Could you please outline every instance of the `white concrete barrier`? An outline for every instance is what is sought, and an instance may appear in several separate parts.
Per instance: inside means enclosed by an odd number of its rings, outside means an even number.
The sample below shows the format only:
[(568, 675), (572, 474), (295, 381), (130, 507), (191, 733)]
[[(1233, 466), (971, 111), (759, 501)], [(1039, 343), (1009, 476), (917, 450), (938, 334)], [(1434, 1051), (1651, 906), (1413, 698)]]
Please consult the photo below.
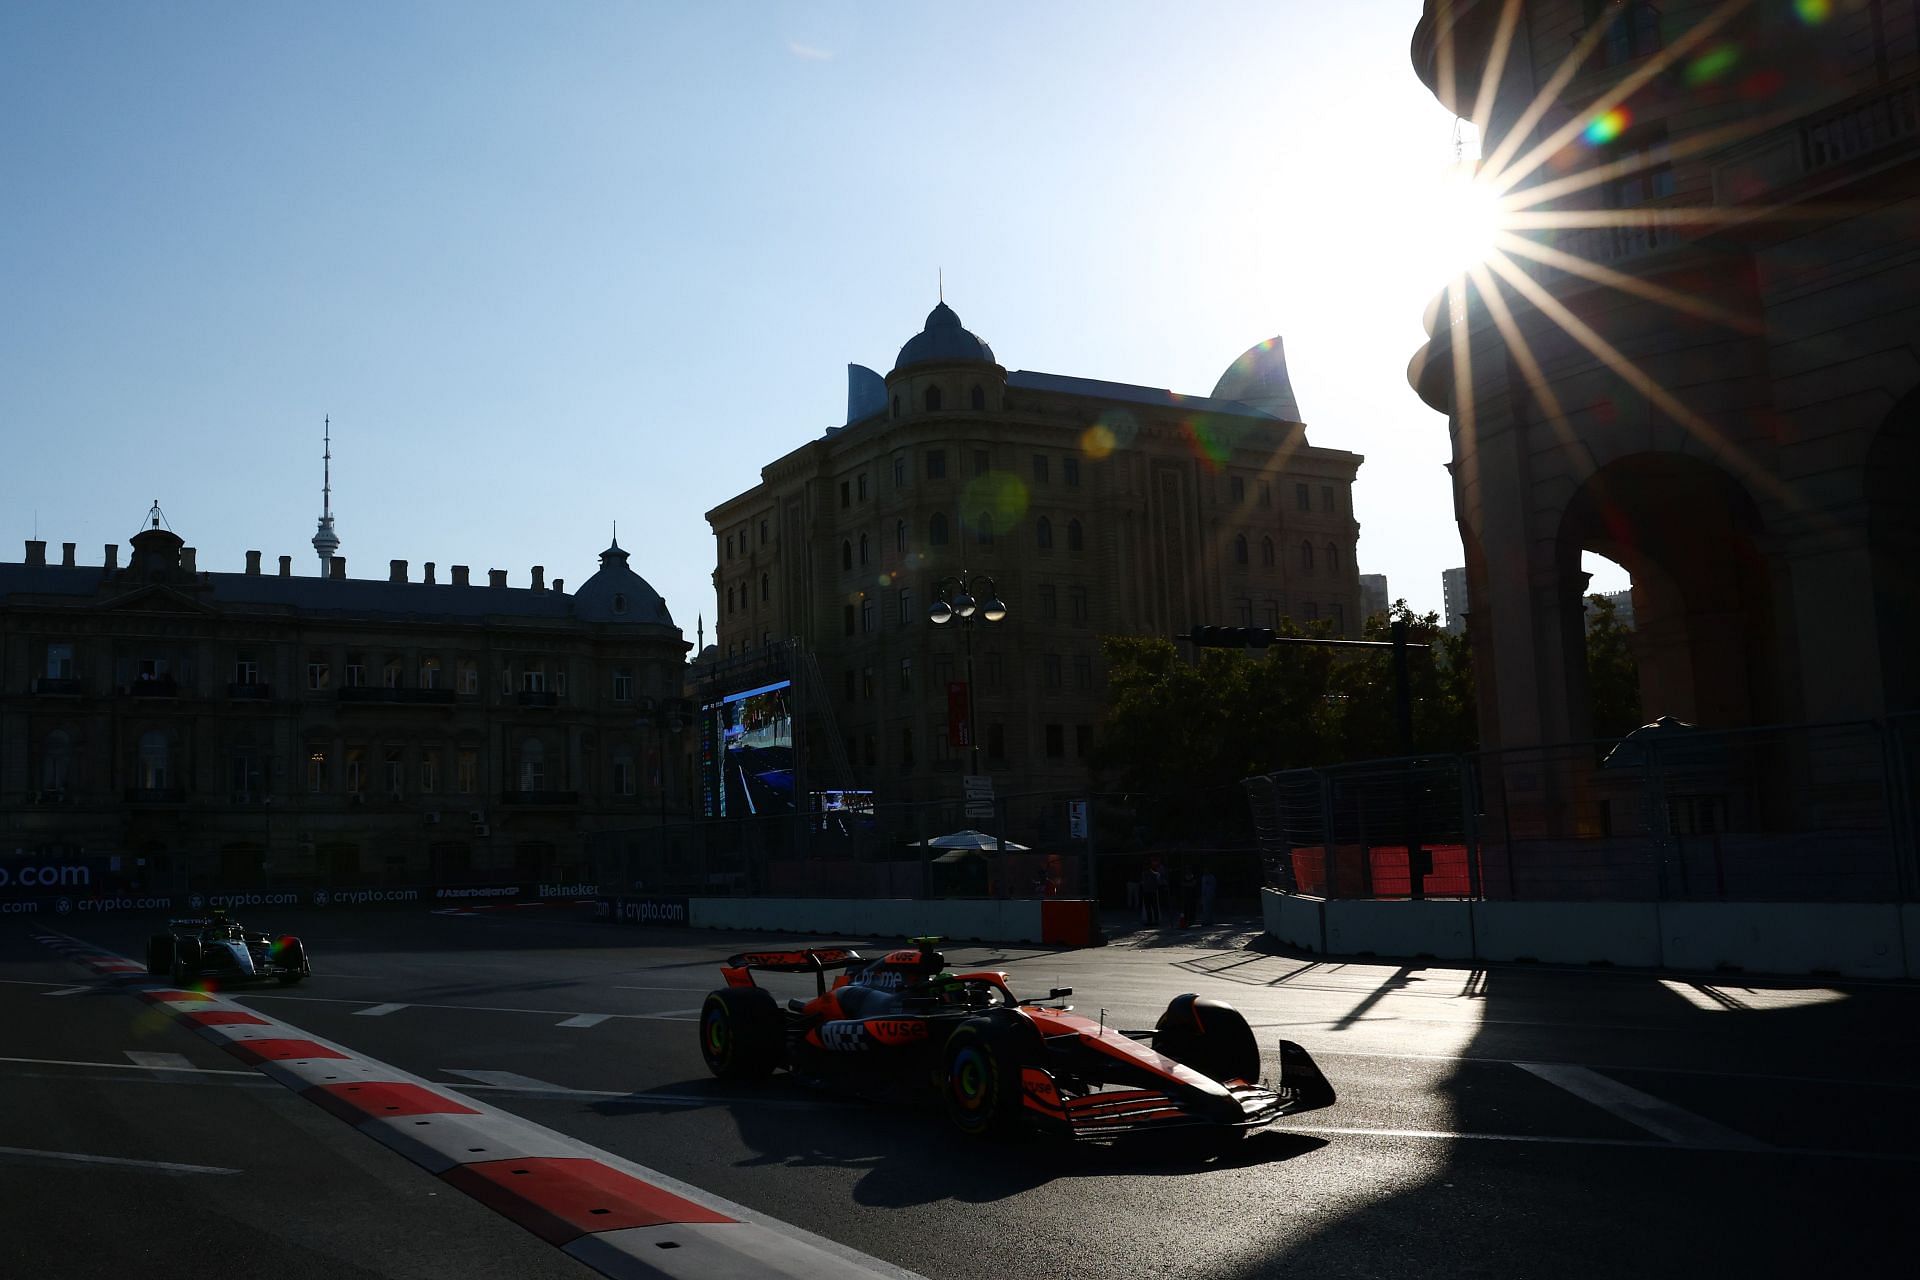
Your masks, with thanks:
[(1292, 895), (1265, 888), (1262, 893), (1262, 912), (1267, 932), (1282, 945), (1314, 953), (1322, 953), (1326, 950), (1322, 899), (1305, 895)]
[(1706, 971), (1728, 967), (1754, 973), (1785, 974), (1831, 973), (1864, 978), (1901, 978), (1911, 972), (1911, 959), (1902, 943), (1901, 907), (1891, 904), (1754, 903), (1664, 903), (1659, 906), (1665, 968)]
[(1327, 954), (1334, 955), (1374, 954), (1379, 956), (1406, 957), (1428, 956), (1438, 959), (1469, 959), (1474, 957), (1471, 904), (1463, 901), (1327, 900), (1323, 905)]
[(1661, 928), (1656, 903), (1553, 903), (1478, 902), (1472, 905), (1478, 959), (1501, 961), (1530, 960), (1544, 963), (1581, 964), (1601, 962), (1628, 967), (1656, 968), (1662, 965)]
[(825, 899), (724, 897), (688, 899), (688, 920), (691, 927), (781, 933), (905, 938), (930, 934), (957, 941), (1042, 942), (1042, 905), (1039, 901), (954, 899)]

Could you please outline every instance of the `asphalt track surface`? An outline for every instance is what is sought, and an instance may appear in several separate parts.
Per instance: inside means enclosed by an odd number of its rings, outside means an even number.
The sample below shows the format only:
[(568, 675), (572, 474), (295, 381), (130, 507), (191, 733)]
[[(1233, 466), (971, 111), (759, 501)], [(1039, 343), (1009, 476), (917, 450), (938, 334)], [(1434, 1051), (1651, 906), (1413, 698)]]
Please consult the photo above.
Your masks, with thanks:
[[(1057, 1277), (1847, 1275), (1904, 1273), (1912, 1260), (1910, 1213), (1920, 1181), (1920, 992), (1911, 986), (1497, 967), (1323, 963), (1246, 948), (1249, 929), (1131, 934), (1089, 951), (952, 946), (954, 964), (1008, 969), (1017, 991), (1075, 986), (1075, 1007), (1121, 1026), (1150, 1026), (1171, 996), (1194, 990), (1236, 1003), (1268, 1047), (1281, 1036), (1306, 1045), (1341, 1093), (1338, 1105), (1233, 1143), (1177, 1137), (1109, 1146), (962, 1141), (933, 1106), (818, 1091), (784, 1078), (745, 1088), (711, 1081), (698, 1054), (693, 1019), (725, 953), (772, 939), (519, 917), (312, 913), (247, 923), (302, 933), (315, 958), (313, 980), (239, 996), (278, 1019), (933, 1280)], [(283, 1276), (589, 1276), (587, 1269), (36, 942), (48, 930), (138, 957), (147, 921), (0, 918), (0, 1221), (13, 1274), (125, 1277), (223, 1273)]]

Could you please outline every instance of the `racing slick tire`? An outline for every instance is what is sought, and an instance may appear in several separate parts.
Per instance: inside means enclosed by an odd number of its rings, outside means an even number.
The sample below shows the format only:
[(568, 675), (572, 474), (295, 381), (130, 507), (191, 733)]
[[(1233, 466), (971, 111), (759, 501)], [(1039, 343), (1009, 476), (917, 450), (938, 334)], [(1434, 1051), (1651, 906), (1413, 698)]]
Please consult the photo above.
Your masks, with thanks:
[(756, 1081), (769, 1076), (782, 1062), (786, 1020), (769, 992), (757, 987), (730, 987), (711, 992), (704, 1002), (698, 1026), (702, 1056), (712, 1074), (721, 1080)]
[(171, 968), (171, 977), (175, 987), (185, 987), (197, 974), (203, 959), (203, 949), (199, 939), (191, 937), (182, 937), (174, 940)]
[(1040, 1054), (1039, 1037), (1028, 1022), (1015, 1013), (968, 1018), (948, 1038), (941, 1057), (945, 1068), (941, 1077), (947, 1115), (956, 1128), (974, 1137), (1009, 1137), (1023, 1129), (1022, 1069)]
[(283, 942), (274, 944), (271, 954), (275, 963), (283, 967), (283, 971), (276, 976), (280, 986), (290, 986), (298, 983), (311, 974), (310, 964), (302, 942), (296, 938), (289, 938)]
[(1153, 1050), (1221, 1083), (1236, 1079), (1256, 1085), (1260, 1080), (1261, 1058), (1258, 1044), (1245, 1018), (1227, 1002), (1190, 993), (1172, 999), (1157, 1024), (1151, 1044)]
[(147, 945), (147, 974), (152, 975), (171, 975), (175, 950), (175, 943), (172, 934), (152, 934)]

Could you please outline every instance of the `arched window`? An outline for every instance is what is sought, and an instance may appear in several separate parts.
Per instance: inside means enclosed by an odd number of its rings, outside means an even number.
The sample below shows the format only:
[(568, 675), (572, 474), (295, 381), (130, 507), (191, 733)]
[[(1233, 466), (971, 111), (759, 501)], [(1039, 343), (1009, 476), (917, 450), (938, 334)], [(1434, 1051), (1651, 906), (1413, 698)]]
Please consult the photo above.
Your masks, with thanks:
[(1304, 572), (1312, 573), (1314, 566), (1314, 553), (1312, 544), (1304, 540), (1301, 545), (1301, 567)]
[(67, 787), (71, 756), (70, 737), (65, 731), (55, 730), (47, 735), (44, 745), (40, 772), (42, 789), (62, 791)]
[(519, 755), (519, 790), (524, 793), (546, 790), (545, 759), (544, 744), (536, 739), (529, 739), (521, 744)]
[(904, 555), (907, 551), (907, 526), (905, 520), (898, 520), (896, 524), (896, 549), (898, 553)]
[(768, 602), (769, 596), (769, 575), (763, 572), (760, 578), (760, 599), (762, 603)]
[(138, 784), (141, 790), (154, 791), (167, 789), (169, 782), (169, 746), (166, 733), (158, 730), (150, 730), (143, 733), (138, 740)]
[(1067, 532), (1067, 543), (1069, 551), (1077, 552), (1084, 550), (1083, 526), (1077, 518), (1069, 521)]
[(900, 415), (900, 397), (896, 394), (892, 397), (891, 412), (892, 417), (897, 419)]
[(859, 553), (858, 557), (860, 565), (864, 566), (870, 563), (869, 536), (864, 532), (859, 535)]
[(1271, 537), (1263, 537), (1262, 541), (1261, 562), (1264, 567), (1275, 567), (1275, 547)]
[(1036, 521), (1035, 530), (1037, 548), (1041, 550), (1051, 550), (1053, 546), (1053, 532), (1051, 522), (1048, 517), (1042, 516)]
[(1334, 544), (1328, 543), (1325, 550), (1325, 567), (1330, 574), (1338, 572), (1340, 565), (1338, 547)]
[(1237, 565), (1246, 566), (1249, 562), (1249, 549), (1247, 537), (1243, 534), (1237, 534), (1234, 541), (1234, 561)]
[(926, 411), (939, 411), (942, 406), (942, 395), (939, 386), (930, 386), (925, 390), (924, 397)]
[(992, 545), (994, 534), (992, 512), (982, 511), (979, 515), (976, 527), (976, 542), (981, 545)]
[(984, 390), (978, 383), (971, 387), (970, 398), (971, 408), (975, 410), (983, 410), (987, 407)]
[(843, 570), (850, 570), (853, 566), (853, 553), (851, 541), (843, 541), (842, 556), (842, 562)]
[(945, 546), (948, 541), (948, 522), (944, 513), (935, 513), (930, 517), (928, 529), (928, 541), (931, 546)]

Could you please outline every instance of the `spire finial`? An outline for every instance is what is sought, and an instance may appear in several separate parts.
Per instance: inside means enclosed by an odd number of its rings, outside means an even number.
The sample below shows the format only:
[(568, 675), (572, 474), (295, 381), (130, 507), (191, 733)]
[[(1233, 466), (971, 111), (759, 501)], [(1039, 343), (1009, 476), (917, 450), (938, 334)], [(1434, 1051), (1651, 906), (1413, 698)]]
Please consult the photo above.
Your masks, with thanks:
[(944, 304), (944, 278), (943, 267), (937, 269), (937, 285), (938, 301)]

